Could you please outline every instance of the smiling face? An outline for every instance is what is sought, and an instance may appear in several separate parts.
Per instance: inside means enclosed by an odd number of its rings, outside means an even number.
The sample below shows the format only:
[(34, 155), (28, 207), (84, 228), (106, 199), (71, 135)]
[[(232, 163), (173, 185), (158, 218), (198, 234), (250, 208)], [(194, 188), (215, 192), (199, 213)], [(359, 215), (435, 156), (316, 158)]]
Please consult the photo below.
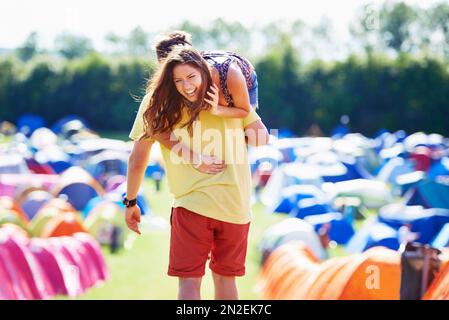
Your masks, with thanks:
[(199, 95), (201, 92), (203, 82), (201, 73), (199, 69), (189, 64), (184, 63), (176, 65), (173, 69), (173, 80), (175, 85), (178, 92), (190, 102), (194, 102), (198, 100)]

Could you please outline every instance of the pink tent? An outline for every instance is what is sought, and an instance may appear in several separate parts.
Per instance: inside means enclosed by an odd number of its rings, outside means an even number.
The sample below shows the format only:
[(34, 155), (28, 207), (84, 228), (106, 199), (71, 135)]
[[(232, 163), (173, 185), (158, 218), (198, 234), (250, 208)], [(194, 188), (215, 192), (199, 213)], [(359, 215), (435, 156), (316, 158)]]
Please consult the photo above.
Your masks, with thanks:
[(96, 239), (89, 234), (81, 232), (79, 233), (75, 233), (73, 236), (79, 241), (89, 254), (92, 260), (95, 265), (95, 269), (98, 275), (97, 274), (96, 280), (103, 281), (109, 278), (109, 272), (107, 268), (106, 262), (102, 253), (101, 248), (99, 244)]
[(42, 267), (26, 245), (26, 238), (2, 234), (2, 241), (0, 244), (0, 258), (3, 262), (3, 266), (7, 271), (12, 281), (13, 286), (17, 286), (19, 288), (16, 293), (18, 299), (46, 299), (54, 295), (51, 283)]
[(69, 250), (77, 261), (80, 266), (80, 271), (86, 280), (85, 284), (86, 288), (90, 288), (99, 280), (96, 266), (94, 261), (87, 250), (80, 241), (75, 238), (71, 236), (61, 237), (61, 241), (67, 250)]
[(65, 258), (58, 254), (51, 251), (51, 247), (46, 239), (38, 238), (33, 238), (30, 242), (29, 247), (31, 251), (36, 259), (41, 265), (47, 276), (52, 286), (54, 293), (57, 294), (73, 296), (80, 292), (75, 290), (66, 283), (64, 270), (70, 269), (70, 264)]
[[(10, 278), (9, 273), (5, 264), (6, 260), (4, 260), (1, 253), (0, 254), (0, 300), (13, 300), (18, 299), (17, 293), (16, 292), (17, 288), (14, 288), (11, 277)], [(2, 251), (1, 246), (1, 242), (2, 240), (0, 238), (0, 252)]]
[(74, 283), (73, 286), (77, 283), (79, 284), (79, 293), (83, 292), (90, 287), (91, 280), (90, 280), (88, 272), (88, 267), (85, 262), (81, 258), (79, 253), (71, 247), (67, 247), (65, 239), (67, 237), (63, 236), (64, 237), (55, 237), (47, 239), (51, 245), (52, 252), (56, 253), (64, 257), (69, 263), (70, 267), (66, 271), (68, 274), (71, 283)]

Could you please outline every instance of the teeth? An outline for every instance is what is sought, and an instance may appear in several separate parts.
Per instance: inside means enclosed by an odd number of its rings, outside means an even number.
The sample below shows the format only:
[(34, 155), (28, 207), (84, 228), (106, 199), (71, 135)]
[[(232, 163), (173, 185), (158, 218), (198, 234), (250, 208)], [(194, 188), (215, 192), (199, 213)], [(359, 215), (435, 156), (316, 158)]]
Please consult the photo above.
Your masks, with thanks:
[(186, 94), (190, 95), (194, 93), (196, 90), (197, 89), (194, 89), (190, 91), (186, 91)]

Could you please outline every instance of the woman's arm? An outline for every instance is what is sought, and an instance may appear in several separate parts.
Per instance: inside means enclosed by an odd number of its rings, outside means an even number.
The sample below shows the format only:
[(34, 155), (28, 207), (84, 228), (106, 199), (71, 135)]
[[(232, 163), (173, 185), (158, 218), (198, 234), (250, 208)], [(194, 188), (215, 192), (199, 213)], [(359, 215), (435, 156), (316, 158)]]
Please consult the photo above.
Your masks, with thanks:
[(230, 65), (227, 76), (227, 85), (229, 92), (232, 96), (234, 103), (234, 107), (223, 106), (218, 104), (218, 88), (214, 85), (212, 89), (208, 94), (211, 99), (204, 99), (212, 105), (210, 112), (215, 115), (227, 118), (245, 118), (249, 113), (251, 107), (249, 97), (247, 84), (243, 74), (238, 66), (237, 67), (234, 63)]
[(203, 173), (210, 174), (214, 174), (218, 173), (222, 171), (226, 168), (224, 161), (220, 160), (214, 156), (202, 155), (195, 152), (181, 142), (175, 136), (170, 133), (162, 133), (164, 134), (159, 134), (153, 137), (157, 140), (168, 149), (176, 153), (179, 157), (183, 158), (186, 162), (192, 164), (195, 169)]

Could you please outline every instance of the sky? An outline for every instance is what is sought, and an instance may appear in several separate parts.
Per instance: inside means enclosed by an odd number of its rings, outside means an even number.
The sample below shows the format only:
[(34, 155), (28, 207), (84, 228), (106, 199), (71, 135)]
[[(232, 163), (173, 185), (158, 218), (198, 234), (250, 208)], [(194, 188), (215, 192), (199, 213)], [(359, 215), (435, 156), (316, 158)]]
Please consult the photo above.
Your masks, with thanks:
[[(140, 26), (147, 32), (156, 32), (165, 31), (185, 20), (189, 20), (193, 23), (205, 26), (210, 22), (220, 17), (230, 22), (240, 22), (248, 28), (255, 24), (261, 25), (277, 20), (292, 21), (298, 18), (311, 25), (317, 24), (323, 17), (327, 17), (334, 27), (335, 36), (343, 39), (347, 34), (348, 23), (355, 18), (357, 8), (367, 3), (382, 3), (386, 0), (284, 0), (226, 0), (219, 8), (215, 7), (219, 2), (207, 0), (165, 0), (160, 1), (140, 0), (18, 0), (0, 0), (0, 48), (14, 48), (20, 46), (31, 32), (36, 31), (43, 46), (51, 49), (55, 37), (64, 31), (89, 37), (94, 42), (94, 47), (101, 50), (105, 46), (104, 37), (109, 31), (125, 37), (135, 27)], [(404, 0), (409, 4), (425, 7), (443, 0)]]

